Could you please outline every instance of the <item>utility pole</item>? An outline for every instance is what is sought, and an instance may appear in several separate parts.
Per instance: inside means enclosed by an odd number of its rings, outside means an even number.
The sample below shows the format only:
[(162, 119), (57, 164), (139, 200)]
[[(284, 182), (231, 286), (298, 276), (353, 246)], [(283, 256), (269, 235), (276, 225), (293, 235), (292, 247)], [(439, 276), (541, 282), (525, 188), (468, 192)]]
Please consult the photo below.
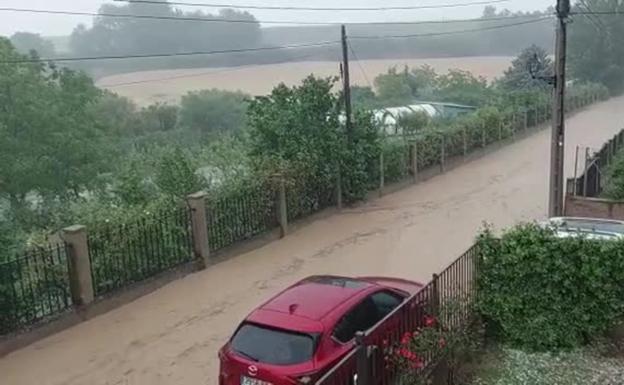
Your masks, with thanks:
[(345, 104), (345, 123), (347, 135), (350, 140), (352, 137), (352, 114), (351, 97), (350, 76), (349, 67), (348, 44), (345, 24), (341, 26), (341, 35), (343, 59), (342, 67), (343, 87), (343, 93)]
[(567, 24), (570, 11), (570, 0), (557, 0), (557, 18), (555, 72), (555, 91), (553, 106), (550, 176), (549, 203), (549, 217), (563, 216), (564, 174), (564, 154), (565, 132), (565, 110), (564, 102), (566, 75), (565, 77), (566, 63), (567, 39)]

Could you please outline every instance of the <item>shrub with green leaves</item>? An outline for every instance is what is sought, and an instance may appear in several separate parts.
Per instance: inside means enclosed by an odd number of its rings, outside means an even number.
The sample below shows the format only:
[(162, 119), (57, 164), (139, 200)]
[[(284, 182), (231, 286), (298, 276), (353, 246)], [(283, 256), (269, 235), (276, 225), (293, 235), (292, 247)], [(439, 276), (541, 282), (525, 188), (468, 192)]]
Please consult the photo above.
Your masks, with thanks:
[(516, 347), (538, 351), (573, 348), (585, 344), (614, 325), (624, 314), (624, 241), (599, 241), (576, 237), (563, 239), (555, 237), (553, 233), (534, 224), (523, 224), (508, 230), (498, 240), (488, 228), (478, 238), (480, 249), (480, 267), (478, 308), (492, 330), (498, 334), (502, 341)]

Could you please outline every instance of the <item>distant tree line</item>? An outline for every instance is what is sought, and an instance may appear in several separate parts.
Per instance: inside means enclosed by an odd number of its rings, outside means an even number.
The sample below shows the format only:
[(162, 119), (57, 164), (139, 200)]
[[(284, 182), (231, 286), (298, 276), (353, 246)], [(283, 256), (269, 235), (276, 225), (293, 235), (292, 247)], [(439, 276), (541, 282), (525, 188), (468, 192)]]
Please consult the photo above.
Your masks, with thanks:
[[(250, 21), (242, 23), (160, 20), (102, 17), (94, 18), (93, 26), (77, 25), (69, 39), (70, 56), (89, 56), (194, 52), (302, 44), (339, 40), (340, 26), (306, 26), (261, 28), (259, 23), (250, 13), (224, 9), (215, 15), (200, 11), (190, 12), (181, 11), (163, 0), (163, 4), (149, 4), (133, 3), (120, 5), (106, 4), (100, 8), (100, 13), (111, 14), (151, 15), (167, 17), (200, 17), (220, 20), (233, 19)], [(475, 22), (432, 24), (389, 24), (347, 25), (351, 44), (357, 52), (359, 59), (379, 58), (436, 57), (490, 55), (513, 55), (529, 44), (543, 45), (553, 40), (553, 23), (548, 21), (493, 30), (471, 31), (483, 28), (494, 28), (506, 24), (527, 21), (553, 13), (552, 8), (529, 13), (500, 10), (490, 6), (484, 9), (483, 21)], [(91, 61), (71, 64), (72, 68), (83, 69), (96, 76), (147, 69), (228, 66), (272, 63), (302, 60), (337, 60), (341, 54), (339, 46), (325, 46), (260, 52), (161, 58), (140, 58), (120, 60)], [(27, 53), (32, 49), (37, 50), (41, 57), (55, 57), (54, 49), (49, 42), (35, 34), (17, 33), (11, 39), (21, 53)], [(360, 39), (367, 36), (398, 36), (417, 35), (411, 38)], [(511, 20), (485, 20), (493, 18), (512, 16)], [(463, 33), (435, 36), (454, 31), (467, 31)], [(434, 36), (416, 36), (421, 34)]]

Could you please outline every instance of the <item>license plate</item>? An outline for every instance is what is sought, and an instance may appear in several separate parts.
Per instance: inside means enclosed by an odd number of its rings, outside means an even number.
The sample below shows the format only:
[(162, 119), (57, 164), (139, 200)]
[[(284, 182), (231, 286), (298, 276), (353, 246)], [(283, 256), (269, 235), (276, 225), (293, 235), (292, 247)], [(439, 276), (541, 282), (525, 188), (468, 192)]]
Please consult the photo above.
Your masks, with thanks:
[(240, 385), (272, 385), (271, 383), (264, 381), (248, 377), (244, 376), (241, 376), (241, 380)]

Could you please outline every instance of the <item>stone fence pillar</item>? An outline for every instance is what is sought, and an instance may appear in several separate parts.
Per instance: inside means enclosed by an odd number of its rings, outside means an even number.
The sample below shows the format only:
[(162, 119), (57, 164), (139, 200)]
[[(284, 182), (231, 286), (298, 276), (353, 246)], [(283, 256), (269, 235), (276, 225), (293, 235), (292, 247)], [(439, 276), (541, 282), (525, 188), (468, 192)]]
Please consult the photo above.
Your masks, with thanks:
[(69, 274), (70, 289), (73, 302), (76, 307), (83, 307), (93, 302), (95, 297), (93, 283), (87, 236), (87, 230), (85, 226), (79, 225), (64, 228), (61, 233), (61, 237), (67, 246), (68, 250)]

